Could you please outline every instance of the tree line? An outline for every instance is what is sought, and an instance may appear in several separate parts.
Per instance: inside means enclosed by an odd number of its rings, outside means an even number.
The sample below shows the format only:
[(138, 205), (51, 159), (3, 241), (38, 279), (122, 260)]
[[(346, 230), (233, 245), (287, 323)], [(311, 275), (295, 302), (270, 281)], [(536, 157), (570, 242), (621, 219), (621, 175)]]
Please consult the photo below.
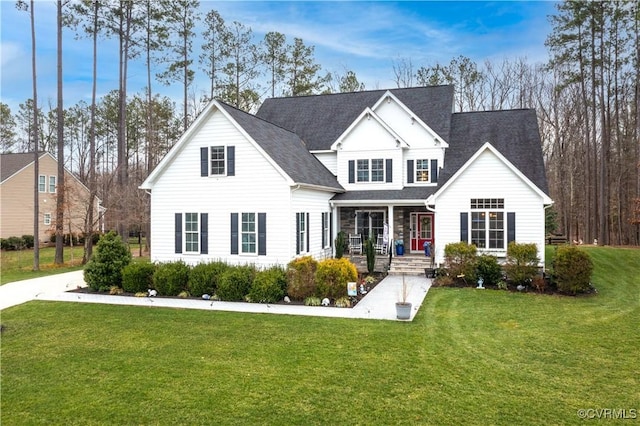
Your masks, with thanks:
[[(131, 226), (144, 227), (148, 216), (131, 217), (132, 206), (141, 203), (136, 212), (147, 212), (146, 198), (136, 188), (197, 116), (209, 100), (216, 98), (247, 111), (254, 111), (265, 97), (358, 91), (366, 89), (352, 69), (339, 73), (324, 71), (314, 57), (314, 47), (275, 31), (257, 40), (250, 27), (236, 21), (229, 23), (215, 10), (202, 13), (197, 0), (121, 1), (58, 1), (60, 18), (66, 30), (94, 40), (94, 100), (89, 104), (83, 101), (63, 110), (60, 104), (34, 107), (33, 99), (27, 99), (14, 114), (7, 105), (0, 103), (2, 152), (33, 150), (36, 139), (40, 148), (53, 153), (102, 199), (109, 212), (109, 223), (123, 235)], [(546, 42), (550, 55), (549, 62), (532, 64), (524, 57), (477, 63), (465, 56), (452, 58), (450, 62), (414, 65), (411, 58), (397, 58), (391, 65), (390, 74), (397, 87), (451, 84), (455, 87), (455, 111), (468, 111), (529, 108), (537, 110), (553, 206), (549, 212), (557, 217), (557, 231), (571, 239), (604, 244), (640, 244), (640, 70), (639, 2), (566, 1), (558, 4)], [(96, 61), (101, 36), (119, 41), (119, 86), (100, 99), (95, 99)], [(128, 94), (126, 84), (130, 60), (145, 63), (147, 85), (141, 93)], [(162, 86), (178, 83), (182, 91), (181, 106), (162, 94)], [(208, 87), (198, 94), (193, 86), (197, 72), (207, 76)], [(195, 31), (198, 20), (205, 24), (199, 38)]]

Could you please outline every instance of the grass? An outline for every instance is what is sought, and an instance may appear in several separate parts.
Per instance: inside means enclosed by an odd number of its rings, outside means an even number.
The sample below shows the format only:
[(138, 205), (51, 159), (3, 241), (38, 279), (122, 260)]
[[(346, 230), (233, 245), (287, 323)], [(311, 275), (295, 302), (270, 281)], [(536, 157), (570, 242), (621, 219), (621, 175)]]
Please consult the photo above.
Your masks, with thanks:
[(640, 379), (637, 371), (640, 336), (640, 249), (588, 248), (596, 266), (593, 281), (599, 292), (596, 296), (566, 297), (463, 288), (432, 288), (413, 323), (338, 319), (45, 302), (33, 302), (3, 310), (1, 423), (5, 425), (40, 424), (521, 424), (579, 424), (578, 409), (613, 409), (640, 410)]
[(39, 251), (39, 259), (40, 271), (33, 271), (33, 262), (34, 258), (33, 249), (17, 251), (2, 251), (0, 255), (0, 285), (10, 282), (17, 281), (45, 276), (54, 273), (58, 273), (74, 271), (82, 268), (83, 246), (64, 247), (64, 263), (61, 265), (54, 265), (55, 253), (55, 247), (42, 247)]

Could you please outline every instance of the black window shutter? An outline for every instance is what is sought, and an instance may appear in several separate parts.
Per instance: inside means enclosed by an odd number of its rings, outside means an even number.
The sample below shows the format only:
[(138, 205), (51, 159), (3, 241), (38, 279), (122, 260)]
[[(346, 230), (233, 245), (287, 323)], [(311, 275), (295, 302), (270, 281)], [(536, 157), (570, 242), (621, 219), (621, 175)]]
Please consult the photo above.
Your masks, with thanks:
[(296, 254), (300, 254), (300, 217), (301, 213), (296, 213)]
[(349, 183), (355, 183), (355, 161), (353, 160), (349, 160), (348, 163), (348, 179)]
[(507, 215), (507, 245), (510, 241), (511, 242), (516, 240), (516, 213), (514, 212), (508, 212)]
[(306, 251), (309, 252), (310, 250), (310, 224), (309, 217), (310, 217), (309, 213), (306, 213), (306, 221), (305, 225), (306, 233)]
[(392, 175), (393, 177), (392, 168), (392, 159), (386, 159), (386, 182), (388, 183), (392, 182)]
[(238, 254), (238, 213), (231, 213), (231, 226), (230, 233), (231, 237), (230, 242), (230, 248), (231, 254)]
[(321, 227), (322, 243), (322, 247), (323, 249), (326, 245), (326, 236), (324, 231), (325, 229), (325, 222), (327, 217), (327, 213), (326, 212), (322, 212), (321, 215)]
[(182, 253), (182, 214), (180, 213), (175, 213), (175, 253)]
[(227, 146), (227, 176), (234, 176), (235, 174), (235, 146)]
[(468, 213), (466, 212), (461, 212), (460, 215), (460, 241), (464, 242), (468, 242)]
[(206, 147), (201, 147), (200, 150), (200, 158), (201, 176), (204, 177), (208, 176), (208, 148)]
[(266, 255), (266, 213), (258, 213), (258, 255)]
[(412, 160), (407, 160), (407, 183), (413, 183), (414, 181), (414, 161)]
[(433, 183), (437, 183), (438, 179), (438, 162), (436, 159), (432, 159), (430, 163), (431, 173), (431, 182)]
[(200, 218), (201, 225), (200, 236), (200, 254), (208, 254), (208, 213), (201, 213)]

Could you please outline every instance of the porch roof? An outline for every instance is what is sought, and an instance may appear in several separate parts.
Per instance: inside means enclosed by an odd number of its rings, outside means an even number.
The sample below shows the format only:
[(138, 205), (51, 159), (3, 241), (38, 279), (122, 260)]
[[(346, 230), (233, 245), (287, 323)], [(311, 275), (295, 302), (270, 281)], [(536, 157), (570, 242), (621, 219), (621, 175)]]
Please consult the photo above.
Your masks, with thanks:
[(343, 193), (337, 194), (332, 198), (332, 202), (343, 205), (348, 204), (391, 204), (420, 205), (424, 204), (427, 198), (437, 190), (436, 186), (430, 187), (406, 187), (400, 190), (380, 190), (358, 191), (348, 191)]

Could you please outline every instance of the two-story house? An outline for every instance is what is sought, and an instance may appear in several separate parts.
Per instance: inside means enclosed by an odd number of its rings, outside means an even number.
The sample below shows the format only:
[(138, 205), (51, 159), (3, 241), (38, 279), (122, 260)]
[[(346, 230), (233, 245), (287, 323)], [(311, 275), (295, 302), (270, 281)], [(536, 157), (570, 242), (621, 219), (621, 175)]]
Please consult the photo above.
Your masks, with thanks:
[(544, 259), (544, 208), (550, 204), (535, 111), (517, 110), (453, 114), (453, 86), (439, 86), (267, 99), (255, 116), (213, 100), (140, 187), (151, 192), (151, 256), (153, 261), (183, 260), (191, 264), (220, 258), (232, 263), (285, 264), (298, 255), (311, 255), (318, 258), (331, 256), (337, 231), (364, 236), (388, 235), (389, 241), (402, 240), (407, 253), (422, 253), (426, 240), (433, 246), (436, 264), (443, 262), (445, 244), (464, 240), (477, 245), (480, 250), (504, 258), (509, 241), (536, 243), (539, 247), (540, 259)]

